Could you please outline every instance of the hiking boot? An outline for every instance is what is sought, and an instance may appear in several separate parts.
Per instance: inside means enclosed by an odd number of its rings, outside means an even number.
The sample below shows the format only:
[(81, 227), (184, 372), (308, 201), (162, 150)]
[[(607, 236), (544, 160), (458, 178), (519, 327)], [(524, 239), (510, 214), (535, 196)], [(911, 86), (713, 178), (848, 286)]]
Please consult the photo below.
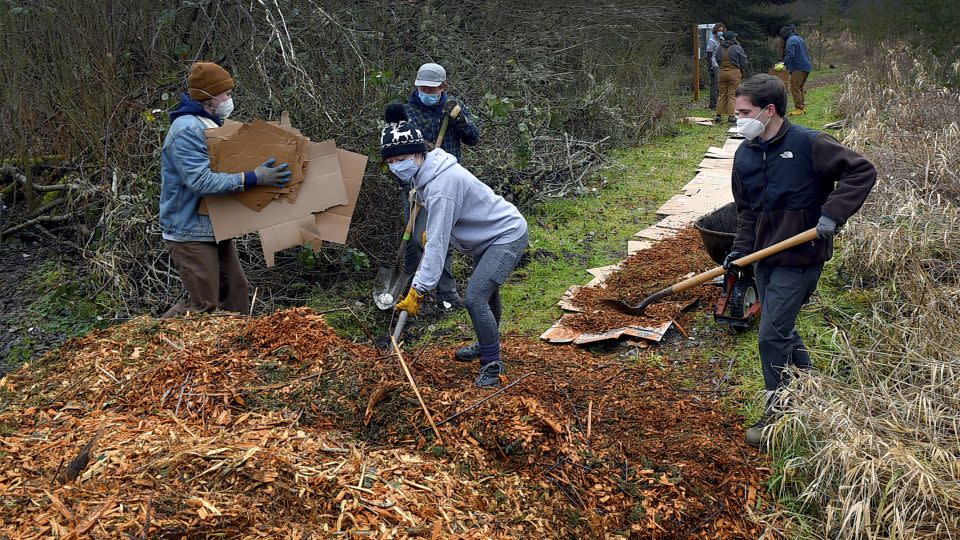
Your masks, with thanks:
[(798, 116), (806, 114), (804, 109), (794, 109), (796, 110), (790, 112), (788, 116)]
[(731, 124), (735, 125), (737, 122), (737, 121), (736, 117), (731, 115), (731, 116), (728, 117), (728, 123)]
[[(714, 122), (717, 124), (721, 123), (722, 119), (722, 116), (720, 115), (716, 115), (714, 119)], [(712, 106), (711, 108), (713, 108)]]
[(745, 434), (745, 441), (752, 446), (760, 448), (767, 438), (764, 434), (765, 428), (774, 423), (776, 419), (772, 413), (768, 412), (763, 415), (758, 421), (746, 429)]
[(478, 342), (474, 342), (469, 345), (457, 349), (455, 356), (455, 360), (467, 362), (479, 359), (481, 355), (480, 347)]
[(500, 375), (506, 371), (502, 361), (492, 361), (481, 367), (479, 376), (476, 380), (476, 386), (480, 388), (494, 388), (500, 386)]

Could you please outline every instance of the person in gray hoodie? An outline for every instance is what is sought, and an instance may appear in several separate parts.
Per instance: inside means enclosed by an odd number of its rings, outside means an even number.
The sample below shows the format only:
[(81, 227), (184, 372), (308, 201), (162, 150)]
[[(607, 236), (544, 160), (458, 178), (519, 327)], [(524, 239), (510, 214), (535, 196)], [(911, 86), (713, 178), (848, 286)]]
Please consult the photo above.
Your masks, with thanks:
[(502, 307), (499, 289), (518, 264), (528, 245), (527, 223), (515, 206), (505, 200), (458, 163), (455, 157), (440, 148), (428, 152), (421, 132), (408, 120), (402, 105), (392, 102), (385, 111), (386, 124), (381, 135), (380, 154), (399, 181), (412, 184), (428, 215), (424, 240), (424, 253), (407, 296), (396, 305), (396, 309), (406, 311), (413, 317), (418, 314), (424, 295), (436, 287), (442, 273), (446, 254), (449, 246), (472, 258), (475, 268), (468, 282), (464, 301), (477, 335), (477, 342), (456, 351), (456, 359), (463, 361), (480, 360), (480, 372), (475, 384), (483, 388), (498, 386), (505, 369), (500, 352), (500, 323)]

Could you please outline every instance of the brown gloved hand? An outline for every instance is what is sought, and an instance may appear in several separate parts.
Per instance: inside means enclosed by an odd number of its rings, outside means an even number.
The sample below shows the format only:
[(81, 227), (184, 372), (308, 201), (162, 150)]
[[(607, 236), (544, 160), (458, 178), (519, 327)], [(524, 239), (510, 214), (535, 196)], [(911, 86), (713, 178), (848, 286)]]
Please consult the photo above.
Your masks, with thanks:
[(423, 294), (418, 291), (413, 287), (411, 287), (406, 297), (395, 305), (395, 310), (400, 311), (406, 311), (411, 316), (416, 316), (420, 310), (424, 296)]

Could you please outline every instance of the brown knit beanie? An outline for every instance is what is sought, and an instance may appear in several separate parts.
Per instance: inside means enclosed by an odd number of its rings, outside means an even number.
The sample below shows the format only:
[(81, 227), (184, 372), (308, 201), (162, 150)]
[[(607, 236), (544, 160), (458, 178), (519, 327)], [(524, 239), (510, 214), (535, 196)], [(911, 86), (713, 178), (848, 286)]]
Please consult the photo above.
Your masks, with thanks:
[(192, 98), (198, 101), (203, 101), (211, 98), (225, 91), (235, 87), (235, 82), (228, 72), (223, 67), (211, 62), (196, 62), (191, 67), (190, 73), (188, 78), (189, 94)]

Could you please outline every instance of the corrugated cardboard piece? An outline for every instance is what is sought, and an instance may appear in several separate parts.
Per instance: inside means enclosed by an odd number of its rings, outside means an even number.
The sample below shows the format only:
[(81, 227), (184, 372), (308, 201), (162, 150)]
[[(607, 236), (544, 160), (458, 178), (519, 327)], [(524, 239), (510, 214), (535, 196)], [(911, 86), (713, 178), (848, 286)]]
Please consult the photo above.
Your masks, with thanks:
[(348, 201), (346, 205), (334, 206), (325, 211), (299, 219), (290, 221), (260, 230), (261, 245), (268, 268), (274, 265), (276, 252), (284, 249), (310, 243), (316, 253), (323, 241), (345, 244), (352, 217), (357, 201), (367, 160), (367, 156), (342, 150), (337, 151)]
[(240, 193), (204, 198), (198, 212), (210, 215), (216, 240), (220, 241), (256, 231), (260, 233), (262, 247), (268, 266), (273, 266), (275, 252), (288, 248), (308, 244), (317, 252), (324, 241), (345, 243), (361, 186), (367, 160), (366, 156), (338, 149), (334, 141), (312, 142), (291, 125), (285, 112), (279, 122), (254, 121), (249, 124), (228, 121), (223, 126), (205, 131), (211, 162), (211, 169), (218, 172), (242, 172), (254, 169), (268, 159), (277, 159), (276, 163), (288, 163), (292, 178), (285, 188), (258, 186)]

